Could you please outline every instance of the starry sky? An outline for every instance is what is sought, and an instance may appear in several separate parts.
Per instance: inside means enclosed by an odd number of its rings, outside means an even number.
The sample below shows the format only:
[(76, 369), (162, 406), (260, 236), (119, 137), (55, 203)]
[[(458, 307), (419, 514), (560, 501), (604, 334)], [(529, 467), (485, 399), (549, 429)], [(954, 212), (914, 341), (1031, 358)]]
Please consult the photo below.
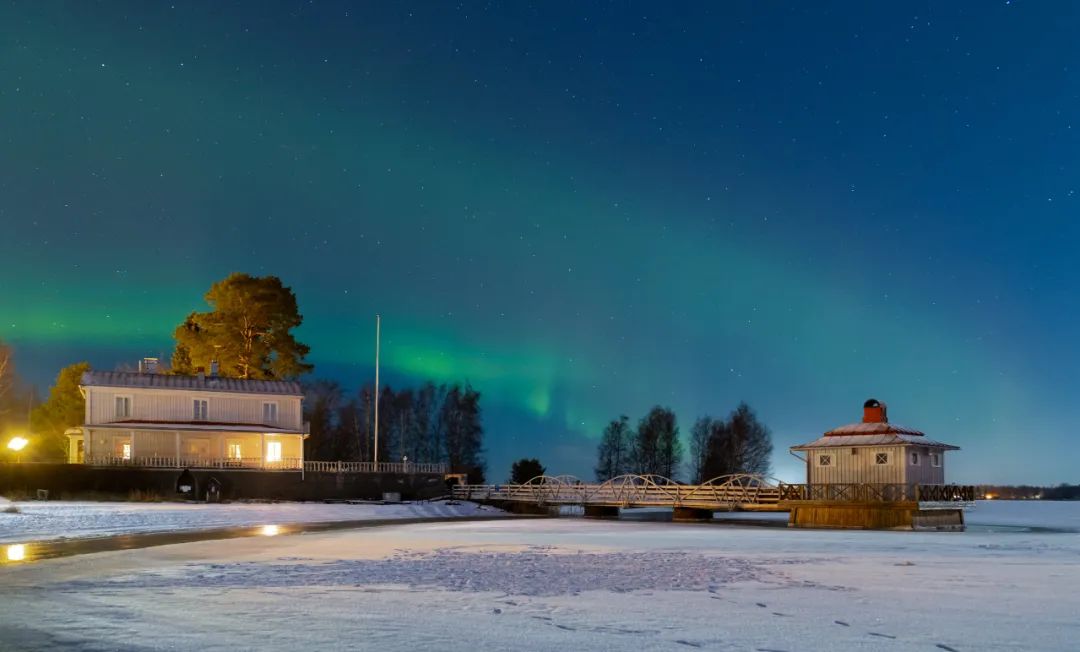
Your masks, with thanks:
[(1031, 2), (823, 3), (365, 3), (295, 2), (9, 2), (0, 6), (0, 337), (14, 345), (22, 373), (44, 388), (62, 364), (85, 358), (100, 369), (171, 351), (171, 333), (213, 281), (233, 271), (278, 275), (297, 292), (316, 373), (356, 386), (372, 374), (375, 313), (383, 314), (382, 374), (393, 384), (467, 379), (483, 392), (491, 479), (503, 480), (513, 458), (537, 455), (552, 473), (590, 474), (605, 421), (624, 413), (635, 421), (657, 402), (675, 409), (684, 434), (700, 414), (722, 415), (746, 399), (774, 431), (776, 476), (799, 482), (803, 468), (785, 449), (859, 417), (870, 395), (890, 403), (890, 419), (964, 448), (946, 461), (951, 482), (1052, 483), (1078, 480), (1070, 413), (1077, 391), (1080, 173), (1080, 5)]

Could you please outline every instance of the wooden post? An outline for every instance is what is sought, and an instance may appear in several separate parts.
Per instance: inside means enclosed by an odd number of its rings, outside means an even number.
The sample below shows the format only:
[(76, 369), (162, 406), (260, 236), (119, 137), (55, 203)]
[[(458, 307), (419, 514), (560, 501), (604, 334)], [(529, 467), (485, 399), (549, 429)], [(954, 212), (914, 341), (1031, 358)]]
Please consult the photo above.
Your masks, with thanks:
[(176, 468), (180, 468), (181, 464), (181, 450), (180, 435), (180, 431), (174, 431), (175, 441), (175, 448)]
[(265, 433), (260, 433), (260, 448), (261, 452), (260, 457), (260, 468), (265, 469), (266, 455), (265, 437)]

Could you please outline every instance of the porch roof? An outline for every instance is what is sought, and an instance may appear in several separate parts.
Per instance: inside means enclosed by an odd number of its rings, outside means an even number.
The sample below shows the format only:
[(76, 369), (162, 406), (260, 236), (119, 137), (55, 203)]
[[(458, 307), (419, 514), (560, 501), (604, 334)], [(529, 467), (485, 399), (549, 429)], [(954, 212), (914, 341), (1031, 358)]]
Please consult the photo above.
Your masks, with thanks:
[(232, 422), (192, 421), (180, 421), (166, 422), (142, 420), (124, 420), (100, 424), (86, 424), (82, 428), (132, 430), (211, 431), (301, 435), (307, 437), (306, 433), (264, 424), (237, 423)]

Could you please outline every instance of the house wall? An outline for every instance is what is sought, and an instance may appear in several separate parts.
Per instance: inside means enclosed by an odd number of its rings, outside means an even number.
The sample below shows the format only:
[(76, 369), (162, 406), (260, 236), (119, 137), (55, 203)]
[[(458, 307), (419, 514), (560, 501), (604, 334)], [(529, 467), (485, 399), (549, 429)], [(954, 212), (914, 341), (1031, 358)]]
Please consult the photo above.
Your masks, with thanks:
[[(167, 422), (188, 422), (193, 420), (194, 414), (193, 404), (195, 399), (204, 399), (208, 401), (207, 421), (236, 423), (263, 424), (263, 403), (274, 402), (278, 404), (278, 420), (276, 424), (264, 424), (300, 431), (302, 427), (301, 397), (295, 396), (246, 394), (220, 392), (216, 393), (174, 389), (122, 388), (96, 387), (86, 387), (87, 395), (85, 422), (89, 424), (107, 424), (122, 420), (137, 420)], [(117, 396), (131, 397), (131, 415), (126, 417), (117, 417), (115, 400)]]
[[(906, 449), (904, 462), (907, 483), (928, 485), (933, 484), (944, 484), (944, 458), (945, 452), (925, 447), (911, 446)], [(941, 456), (940, 466), (934, 467), (931, 462), (931, 453), (936, 453)], [(917, 463), (912, 457), (913, 453), (918, 455)]]
[[(809, 449), (807, 453), (809, 470), (808, 479), (809, 484), (841, 484), (852, 483), (901, 484), (906, 482), (905, 477), (906, 466), (903, 454), (903, 447), (895, 446), (864, 447), (836, 447)], [(875, 463), (876, 453), (886, 453), (890, 458), (887, 464), (880, 465)], [(831, 464), (825, 467), (820, 464), (820, 455), (831, 455)]]

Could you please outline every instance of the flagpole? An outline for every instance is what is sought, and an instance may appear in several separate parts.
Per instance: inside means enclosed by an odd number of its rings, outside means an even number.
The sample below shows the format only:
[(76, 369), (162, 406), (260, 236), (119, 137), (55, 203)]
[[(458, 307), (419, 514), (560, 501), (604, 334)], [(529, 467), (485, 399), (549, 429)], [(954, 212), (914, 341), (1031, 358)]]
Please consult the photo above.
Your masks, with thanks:
[(380, 342), (380, 315), (376, 314), (376, 344), (375, 367), (374, 413), (374, 455), (375, 469), (377, 472), (378, 457), (379, 453), (378, 449), (379, 443), (379, 364)]

